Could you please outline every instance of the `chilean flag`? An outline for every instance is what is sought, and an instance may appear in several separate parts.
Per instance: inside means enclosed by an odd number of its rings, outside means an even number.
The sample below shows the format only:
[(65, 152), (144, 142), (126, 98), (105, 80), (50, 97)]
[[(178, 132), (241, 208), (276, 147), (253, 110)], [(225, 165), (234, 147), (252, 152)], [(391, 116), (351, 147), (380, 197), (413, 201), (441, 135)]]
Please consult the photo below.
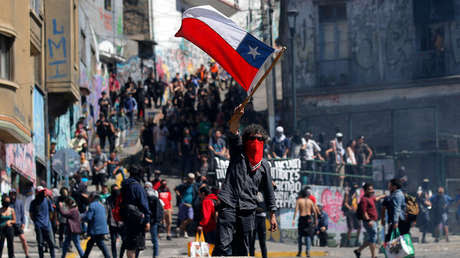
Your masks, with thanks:
[(245, 89), (249, 95), (265, 71), (263, 68), (264, 63), (271, 62), (270, 56), (276, 51), (257, 39), (237, 25), (230, 19), (209, 5), (190, 8), (183, 13), (182, 26), (175, 36), (178, 37), (183, 37), (192, 42), (208, 54), (215, 60)]

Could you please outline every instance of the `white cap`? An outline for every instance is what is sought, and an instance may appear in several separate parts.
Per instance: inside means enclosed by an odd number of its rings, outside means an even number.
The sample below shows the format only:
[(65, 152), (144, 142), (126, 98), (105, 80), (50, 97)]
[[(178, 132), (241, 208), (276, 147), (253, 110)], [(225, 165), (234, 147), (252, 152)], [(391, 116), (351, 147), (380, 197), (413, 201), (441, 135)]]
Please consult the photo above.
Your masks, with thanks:
[(153, 188), (152, 183), (150, 182), (146, 182), (145, 185), (146, 188)]
[(40, 192), (45, 190), (43, 186), (38, 186), (36, 189), (37, 192)]
[(195, 179), (195, 175), (192, 173), (188, 173), (188, 178), (191, 179)]
[(278, 126), (277, 128), (276, 126), (276, 132), (281, 133), (285, 132), (284, 131), (284, 128), (282, 126)]
[(337, 132), (339, 133), (336, 133), (336, 137), (338, 138), (343, 137), (343, 134), (341, 132)]

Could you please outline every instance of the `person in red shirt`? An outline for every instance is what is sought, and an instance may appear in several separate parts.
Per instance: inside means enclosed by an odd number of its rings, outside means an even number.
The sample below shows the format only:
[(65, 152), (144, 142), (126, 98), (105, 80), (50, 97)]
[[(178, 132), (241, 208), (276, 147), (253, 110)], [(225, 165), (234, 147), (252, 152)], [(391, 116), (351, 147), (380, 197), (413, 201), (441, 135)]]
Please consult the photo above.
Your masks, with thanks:
[(375, 193), (373, 185), (367, 182), (363, 187), (365, 193), (360, 202), (358, 208), (357, 212), (363, 221), (363, 225), (367, 232), (367, 238), (365, 242), (358, 249), (354, 250), (354, 253), (357, 258), (360, 258), (362, 250), (369, 246), (372, 258), (376, 257), (375, 254), (377, 238), (377, 234), (378, 230), (377, 227), (378, 215), (376, 207), (375, 202), (385, 197), (385, 195), (375, 197)]
[(117, 96), (120, 90), (120, 85), (116, 77), (116, 75), (115, 73), (111, 73), (111, 75), (109, 79), (109, 90), (111, 103), (114, 103)]
[(163, 218), (167, 233), (167, 240), (171, 240), (171, 234), (172, 214), (172, 210), (171, 199), (172, 201), (171, 193), (168, 187), (167, 186), (167, 181), (165, 180), (161, 180), (161, 183), (159, 189), (158, 187), (159, 198), (164, 204), (163, 208), (164, 210), (164, 218)]
[(201, 200), (202, 198), (202, 218), (197, 229), (205, 234), (205, 239), (207, 243), (215, 244), (216, 238), (216, 221), (217, 223), (216, 209), (215, 209), (218, 198), (207, 186), (203, 186), (199, 189), (200, 195)]
[(155, 170), (154, 173), (154, 180), (152, 181), (153, 187), (154, 190), (158, 191), (158, 190), (161, 186), (162, 179), (161, 181), (160, 176), (161, 173), (160, 170)]

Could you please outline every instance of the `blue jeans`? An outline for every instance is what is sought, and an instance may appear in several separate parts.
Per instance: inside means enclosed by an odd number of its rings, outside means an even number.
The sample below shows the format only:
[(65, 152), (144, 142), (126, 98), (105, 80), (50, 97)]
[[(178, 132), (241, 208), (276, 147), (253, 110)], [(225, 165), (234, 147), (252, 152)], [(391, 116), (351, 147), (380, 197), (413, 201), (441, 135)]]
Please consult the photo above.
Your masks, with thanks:
[(301, 236), (299, 233), (298, 240), (298, 252), (301, 253), (302, 251), (302, 238), (306, 239), (305, 240), (306, 246), (306, 253), (308, 254), (311, 248), (311, 243), (312, 241), (310, 236)]
[(54, 240), (52, 231), (51, 227), (49, 228), (42, 228), (35, 226), (36, 237), (38, 248), (39, 253), (39, 257), (42, 258), (44, 257), (44, 251), (43, 249), (47, 243), (49, 249), (49, 253), (51, 258), (55, 258)]
[(159, 252), (158, 234), (158, 223), (154, 223), (156, 224), (151, 224), (150, 231), (151, 235), (151, 239), (153, 246), (154, 253), (154, 257), (157, 257)]
[(66, 233), (63, 244), (62, 251), (62, 258), (65, 258), (66, 255), (71, 241), (73, 242), (77, 250), (80, 257), (83, 257), (84, 253), (81, 247), (80, 242), (80, 236), (81, 235), (68, 232), (66, 232)]
[(96, 244), (102, 252), (104, 256), (104, 258), (110, 258), (110, 256), (107, 248), (104, 242), (104, 234), (99, 234), (101, 235), (91, 235), (89, 240), (83, 257), (88, 258), (94, 244)]

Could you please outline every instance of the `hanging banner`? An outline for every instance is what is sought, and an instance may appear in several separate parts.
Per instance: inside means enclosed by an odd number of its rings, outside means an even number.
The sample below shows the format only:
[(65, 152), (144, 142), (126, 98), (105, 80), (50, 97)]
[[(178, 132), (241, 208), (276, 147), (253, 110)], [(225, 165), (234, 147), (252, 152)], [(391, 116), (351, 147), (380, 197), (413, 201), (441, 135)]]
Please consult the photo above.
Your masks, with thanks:
[(45, 120), (44, 111), (44, 98), (40, 91), (34, 88), (33, 95), (33, 130), (34, 134), (33, 135), (33, 143), (36, 157), (37, 157), (43, 161), (47, 160), (46, 159), (45, 148), (45, 127), (44, 118)]
[(32, 142), (28, 144), (6, 144), (6, 165), (13, 169), (26, 178), (35, 184), (36, 180), (36, 171), (34, 151), (34, 146)]

